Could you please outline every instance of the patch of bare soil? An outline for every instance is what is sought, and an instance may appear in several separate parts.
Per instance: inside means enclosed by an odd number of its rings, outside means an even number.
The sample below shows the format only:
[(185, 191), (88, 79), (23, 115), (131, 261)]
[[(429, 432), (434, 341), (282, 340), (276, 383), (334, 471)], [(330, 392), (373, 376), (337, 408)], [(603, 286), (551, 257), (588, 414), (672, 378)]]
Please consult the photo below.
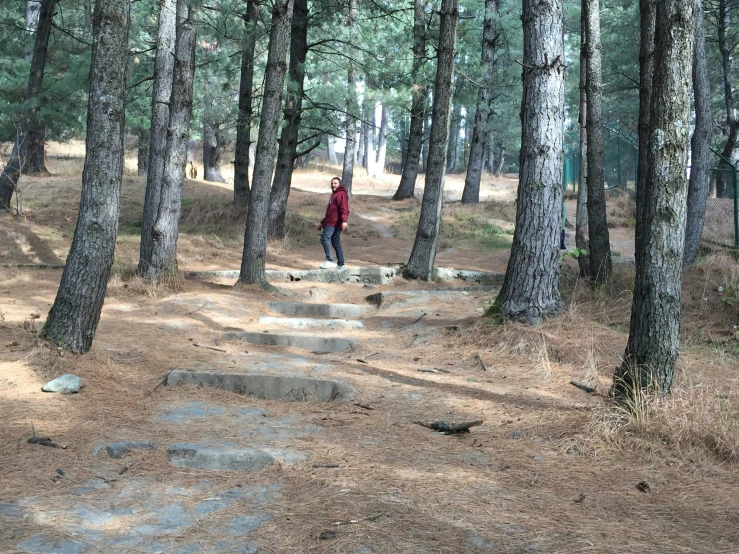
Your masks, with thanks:
[[(81, 357), (64, 354), (36, 339), (59, 285), (60, 269), (0, 268), (0, 437), (0, 551), (11, 552), (42, 543), (82, 542), (93, 552), (293, 552), (408, 553), (431, 552), (739, 552), (739, 500), (735, 492), (739, 445), (735, 396), (739, 366), (736, 304), (739, 275), (734, 261), (716, 256), (685, 274), (683, 346), (675, 395), (662, 403), (646, 399), (635, 417), (612, 407), (605, 395), (626, 343), (633, 273), (620, 266), (611, 286), (595, 290), (578, 278), (568, 257), (561, 282), (568, 309), (559, 317), (538, 328), (493, 325), (482, 316), (496, 291), (461, 290), (465, 283), (415, 283), (398, 280), (371, 288), (353, 284), (279, 283), (275, 295), (236, 286), (225, 280), (185, 280), (181, 291), (153, 288), (131, 277), (137, 254), (136, 220), (144, 190), (141, 179), (127, 175), (116, 263), (92, 352)], [(229, 269), (239, 267), (243, 211), (230, 206), (228, 187), (187, 181), (179, 259), (183, 269)], [(64, 258), (73, 231), (79, 176), (49, 176), (21, 225), (2, 218), (3, 263), (53, 263)], [(307, 374), (341, 379), (358, 390), (355, 399), (336, 402), (276, 402), (200, 387), (163, 387), (160, 382), (171, 368)], [(405, 262), (414, 237), (394, 231), (416, 207), (415, 201), (390, 202), (388, 182), (360, 184), (352, 202), (352, 227), (345, 240), (350, 265), (381, 265)], [(259, 324), (271, 300), (364, 304), (369, 293), (457, 288), (445, 295), (398, 296), (363, 318), (364, 329), (293, 331), (277, 324)], [(331, 171), (298, 174), (290, 205), (294, 234), (269, 249), (270, 267), (315, 267), (322, 254), (312, 229), (329, 196), (307, 191), (308, 185), (327, 190)], [(504, 223), (512, 217), (510, 190), (506, 200), (450, 215), (456, 241), (438, 256), (437, 265), (503, 272), (507, 249), (494, 247), (475, 231), (489, 219)], [(169, 465), (167, 446), (190, 442), (273, 449), (280, 463), (261, 471), (205, 471)], [(328, 354), (226, 341), (222, 333), (233, 328), (263, 332), (300, 332), (357, 339), (360, 345), (351, 352)], [(134, 451), (117, 460), (93, 452), (97, 446), (120, 440), (153, 440), (160, 446), (154, 451)], [(39, 389), (47, 380), (67, 372), (81, 376), (86, 386), (76, 395), (46, 394)], [(484, 420), (468, 434), (445, 436), (415, 423)], [(68, 447), (62, 450), (27, 443), (33, 431)], [(597, 387), (592, 396), (570, 385), (572, 379)]]

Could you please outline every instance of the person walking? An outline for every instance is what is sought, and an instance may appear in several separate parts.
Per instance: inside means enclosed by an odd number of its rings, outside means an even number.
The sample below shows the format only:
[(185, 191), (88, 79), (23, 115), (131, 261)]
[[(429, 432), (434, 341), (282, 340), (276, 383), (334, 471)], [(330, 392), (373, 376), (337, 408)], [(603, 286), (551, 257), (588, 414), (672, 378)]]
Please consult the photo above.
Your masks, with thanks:
[[(325, 252), (326, 260), (320, 267), (321, 269), (344, 268), (344, 257), (340, 238), (341, 232), (347, 229), (349, 213), (348, 191), (342, 186), (340, 178), (335, 177), (331, 179), (332, 194), (327, 207), (325, 216), (317, 228), (322, 231), (320, 240)], [(334, 263), (332, 255), (332, 246), (336, 253), (336, 263)]]

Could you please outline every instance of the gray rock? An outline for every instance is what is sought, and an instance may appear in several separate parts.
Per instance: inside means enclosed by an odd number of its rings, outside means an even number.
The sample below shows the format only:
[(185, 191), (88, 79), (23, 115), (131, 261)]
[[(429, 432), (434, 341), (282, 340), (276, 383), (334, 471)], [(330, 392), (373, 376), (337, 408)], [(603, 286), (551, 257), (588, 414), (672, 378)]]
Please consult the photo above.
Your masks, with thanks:
[(272, 456), (260, 450), (252, 448), (241, 449), (233, 448), (211, 448), (188, 444), (176, 444), (169, 447), (168, 452), (168, 457), (172, 465), (205, 470), (242, 470), (255, 471), (263, 469), (273, 464), (275, 460)]
[(45, 534), (40, 534), (24, 540), (17, 544), (16, 548), (23, 551), (38, 554), (83, 554), (89, 545), (79, 541), (71, 540), (55, 541), (49, 536)]
[(68, 394), (77, 393), (82, 388), (83, 384), (81, 378), (72, 374), (65, 374), (47, 383), (42, 387), (42, 391), (47, 392), (56, 392), (64, 394)]
[(106, 452), (110, 458), (117, 459), (122, 458), (125, 454), (134, 450), (147, 450), (152, 451), (157, 449), (157, 443), (150, 441), (119, 441), (106, 445)]
[(236, 517), (231, 520), (226, 534), (230, 536), (244, 536), (254, 531), (264, 522), (272, 518), (272, 514), (264, 512), (260, 514), (241, 516)]

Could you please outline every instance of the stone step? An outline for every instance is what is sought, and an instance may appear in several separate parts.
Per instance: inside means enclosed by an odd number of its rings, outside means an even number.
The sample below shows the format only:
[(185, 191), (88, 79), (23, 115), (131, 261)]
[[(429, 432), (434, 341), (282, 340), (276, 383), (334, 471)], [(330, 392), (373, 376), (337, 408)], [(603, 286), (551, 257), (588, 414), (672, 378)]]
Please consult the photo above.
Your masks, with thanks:
[(270, 400), (293, 401), (305, 401), (316, 399), (327, 402), (340, 399), (351, 398), (356, 394), (356, 389), (347, 383), (338, 380), (306, 377), (297, 375), (278, 375), (243, 373), (224, 372), (215, 370), (192, 370), (172, 369), (167, 376), (165, 385), (170, 386), (181, 384), (202, 385), (232, 392)]
[(172, 465), (194, 469), (228, 471), (240, 470), (257, 471), (265, 468), (275, 463), (275, 458), (270, 454), (255, 448), (228, 448), (206, 447), (194, 444), (180, 444), (170, 446), (167, 452), (169, 461)]
[(392, 291), (380, 292), (364, 297), (368, 302), (378, 307), (388, 304), (425, 304), (432, 300), (438, 299), (456, 302), (472, 298), (462, 291), (441, 290), (414, 290), (412, 291)]
[[(401, 275), (401, 269), (393, 267), (370, 266), (353, 268), (321, 270), (266, 270), (266, 277), (269, 282), (288, 282), (305, 281), (329, 283), (344, 283), (387, 284), (395, 277)], [(504, 278), (504, 274), (436, 267), (433, 272), (434, 279), (449, 281), (456, 279), (460, 279), (466, 282), (473, 282), (485, 285), (492, 285), (501, 286)], [(234, 279), (238, 279), (240, 273), (238, 269), (224, 271), (194, 271), (186, 272), (186, 277), (210, 277)]]
[(316, 328), (316, 327), (332, 329), (360, 329), (364, 328), (364, 324), (360, 321), (340, 319), (325, 319), (303, 318), (284, 318), (268, 316), (264, 316), (259, 318), (259, 323), (265, 325), (281, 325), (297, 329)]
[(258, 345), (294, 347), (300, 348), (316, 352), (341, 352), (352, 349), (358, 345), (358, 341), (339, 337), (325, 337), (306, 335), (294, 335), (275, 333), (245, 332), (243, 331), (229, 331), (222, 334), (223, 340), (237, 341), (243, 341)]
[(372, 307), (353, 304), (320, 304), (297, 302), (271, 301), (266, 304), (269, 310), (285, 315), (318, 317), (341, 318), (357, 318), (372, 312)]

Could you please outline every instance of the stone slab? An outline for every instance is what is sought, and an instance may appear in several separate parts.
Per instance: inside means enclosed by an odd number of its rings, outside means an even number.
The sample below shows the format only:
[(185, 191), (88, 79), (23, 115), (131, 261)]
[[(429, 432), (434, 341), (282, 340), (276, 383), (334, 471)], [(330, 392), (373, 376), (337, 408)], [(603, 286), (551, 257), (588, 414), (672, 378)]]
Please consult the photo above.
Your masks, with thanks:
[(502, 273), (496, 273), (465, 270), (458, 270), (451, 268), (444, 268), (436, 267), (433, 271), (434, 279), (449, 281), (456, 279), (460, 279), (466, 282), (473, 282), (485, 285), (489, 285), (502, 286), (505, 275)]
[(289, 401), (305, 401), (315, 398), (322, 401), (331, 401), (341, 398), (348, 398), (353, 397), (356, 391), (350, 385), (337, 380), (312, 378), (300, 376), (236, 373), (228, 373), (212, 370), (200, 370), (192, 371), (173, 369), (167, 376), (166, 385), (171, 386), (179, 384), (204, 385), (237, 393), (267, 399)]
[(352, 304), (325, 304), (294, 302), (272, 301), (267, 303), (267, 309), (284, 315), (293, 316), (325, 317), (332, 318), (354, 318), (361, 317), (371, 312), (372, 308), (367, 306)]
[(378, 307), (391, 303), (416, 304), (424, 304), (435, 299), (439, 299), (453, 301), (463, 300), (470, 297), (462, 292), (458, 291), (418, 290), (413, 291), (393, 291), (379, 292), (365, 297), (366, 301)]
[[(266, 277), (269, 282), (282, 282), (311, 281), (327, 283), (354, 283), (387, 284), (397, 275), (397, 269), (388, 267), (358, 267), (353, 268), (322, 270), (266, 270)], [(186, 272), (187, 277), (195, 278), (210, 277), (230, 279), (238, 279), (240, 270), (227, 270), (225, 271), (196, 271)]]
[(295, 335), (275, 333), (246, 332), (242, 331), (229, 331), (222, 334), (222, 340), (239, 341), (243, 341), (258, 345), (291, 347), (291, 346), (316, 352), (341, 352), (352, 349), (358, 345), (358, 341), (339, 337), (325, 337), (306, 335)]
[(223, 448), (203, 447), (199, 445), (179, 443), (169, 446), (167, 453), (169, 461), (172, 465), (194, 469), (209, 470), (235, 470), (257, 471), (270, 466), (275, 462), (274, 457), (258, 449), (252, 448)]
[(125, 454), (135, 450), (147, 450), (152, 451), (157, 449), (157, 443), (150, 441), (120, 441), (108, 444), (105, 447), (107, 455), (111, 458), (116, 459), (122, 458)]
[(259, 318), (259, 323), (263, 325), (279, 325), (297, 329), (317, 328), (338, 329), (360, 329), (364, 328), (364, 324), (360, 321), (340, 319), (326, 319), (304, 318), (285, 318), (269, 316), (264, 316)]

